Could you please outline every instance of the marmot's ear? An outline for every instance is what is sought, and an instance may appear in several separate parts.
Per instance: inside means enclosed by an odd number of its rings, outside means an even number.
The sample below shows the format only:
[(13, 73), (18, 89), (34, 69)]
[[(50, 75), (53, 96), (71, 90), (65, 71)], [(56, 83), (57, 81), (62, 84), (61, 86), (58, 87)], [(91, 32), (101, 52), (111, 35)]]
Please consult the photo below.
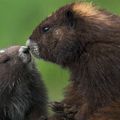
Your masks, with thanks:
[(67, 19), (68, 26), (69, 25), (71, 25), (69, 26), (74, 27), (75, 23), (74, 14), (71, 10), (69, 10), (65, 12), (65, 16)]
[(10, 57), (4, 54), (5, 55), (0, 55), (0, 63), (5, 63), (10, 60)]

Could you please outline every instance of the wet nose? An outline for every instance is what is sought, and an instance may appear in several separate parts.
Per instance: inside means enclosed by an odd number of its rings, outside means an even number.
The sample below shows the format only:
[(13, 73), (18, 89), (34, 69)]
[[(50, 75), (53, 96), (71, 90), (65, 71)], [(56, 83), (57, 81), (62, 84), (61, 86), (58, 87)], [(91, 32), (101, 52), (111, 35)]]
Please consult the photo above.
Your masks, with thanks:
[(25, 54), (29, 54), (29, 48), (30, 47), (22, 46), (19, 51), (20, 52), (21, 52)]
[(29, 52), (29, 47), (24, 47), (23, 49), (23, 53), (28, 54)]

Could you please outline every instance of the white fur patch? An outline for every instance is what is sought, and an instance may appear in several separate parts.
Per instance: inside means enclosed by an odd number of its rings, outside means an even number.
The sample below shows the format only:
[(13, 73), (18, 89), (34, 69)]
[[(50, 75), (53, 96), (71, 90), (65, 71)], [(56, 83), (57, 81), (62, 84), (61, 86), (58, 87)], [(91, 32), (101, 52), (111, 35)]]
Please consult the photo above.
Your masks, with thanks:
[(21, 46), (19, 50), (19, 53), (23, 53), (25, 48), (26, 49), (28, 48), (26, 46)]
[(30, 44), (30, 39), (28, 39), (26, 43), (27, 48)]
[(26, 43), (27, 48), (29, 46), (32, 53), (37, 57), (39, 57), (39, 48), (36, 42), (32, 41), (33, 40), (28, 39)]
[(19, 50), (19, 55), (22, 59), (24, 63), (27, 63), (30, 58), (30, 55), (28, 55), (24, 53), (24, 49), (28, 48), (25, 46), (21, 46)]
[(0, 50), (0, 53), (4, 53), (6, 51), (4, 50)]
[(35, 54), (39, 56), (39, 49), (37, 43), (34, 43), (33, 47), (34, 53), (37, 53)]

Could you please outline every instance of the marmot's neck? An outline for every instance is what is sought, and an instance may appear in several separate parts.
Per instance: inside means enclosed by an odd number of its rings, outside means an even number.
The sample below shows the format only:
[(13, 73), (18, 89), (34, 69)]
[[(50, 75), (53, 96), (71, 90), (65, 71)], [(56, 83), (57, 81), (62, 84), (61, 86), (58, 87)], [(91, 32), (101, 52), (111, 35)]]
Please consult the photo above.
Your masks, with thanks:
[[(109, 79), (107, 78), (112, 77), (101, 73), (101, 71), (99, 71), (95, 70), (94, 66), (88, 66), (87, 63), (83, 63), (85, 64), (75, 64), (70, 67), (71, 75), (71, 80), (77, 85), (78, 89), (80, 92), (80, 94), (83, 93), (83, 97), (86, 99), (88, 104), (95, 109), (96, 109), (96, 105), (97, 107), (101, 107), (107, 105), (112, 102), (114, 102), (120, 100), (120, 85), (119, 83), (120, 81), (115, 80), (116, 77), (112, 76), (114, 77)], [(114, 71), (111, 71), (111, 75), (112, 73)], [(114, 72), (113, 75), (115, 75)], [(107, 76), (103, 76), (105, 75)]]

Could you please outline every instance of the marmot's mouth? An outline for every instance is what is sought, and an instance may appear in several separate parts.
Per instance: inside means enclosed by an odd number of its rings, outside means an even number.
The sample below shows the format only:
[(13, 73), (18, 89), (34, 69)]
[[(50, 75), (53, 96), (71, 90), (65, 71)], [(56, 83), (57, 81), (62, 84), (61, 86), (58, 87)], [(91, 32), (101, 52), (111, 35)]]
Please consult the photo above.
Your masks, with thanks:
[(25, 46), (21, 46), (19, 50), (19, 56), (24, 63), (28, 63), (31, 62), (32, 58), (31, 59), (31, 55), (29, 51), (29, 48)]
[(36, 43), (29, 39), (28, 41), (27, 39), (26, 45), (30, 50), (33, 55), (38, 58), (40, 58), (39, 49), (38, 45), (36, 44), (38, 43)]

